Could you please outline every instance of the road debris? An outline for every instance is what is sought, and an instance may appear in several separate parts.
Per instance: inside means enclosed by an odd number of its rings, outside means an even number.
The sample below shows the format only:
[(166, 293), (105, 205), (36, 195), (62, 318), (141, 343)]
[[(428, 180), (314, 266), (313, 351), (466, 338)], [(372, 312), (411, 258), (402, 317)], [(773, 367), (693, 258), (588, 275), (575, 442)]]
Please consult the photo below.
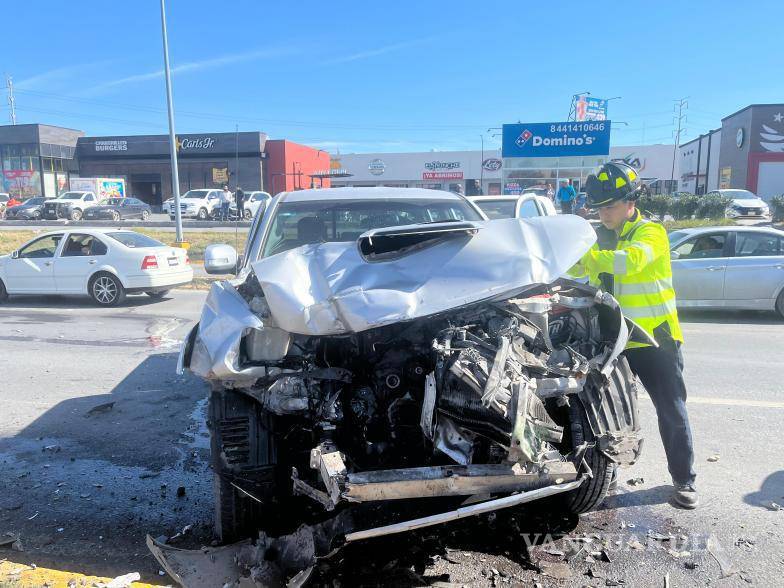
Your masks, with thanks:
[(626, 481), (627, 485), (634, 486), (636, 486), (644, 484), (644, 478), (640, 477), (636, 477), (638, 478), (633, 478)]
[(87, 417), (96, 416), (94, 415), (104, 414), (112, 410), (116, 402), (114, 401), (109, 402), (97, 405), (86, 412), (85, 416)]
[(563, 580), (573, 578), (573, 571), (570, 566), (565, 563), (557, 562), (550, 562), (542, 560), (538, 562), (538, 566), (542, 570), (542, 574), (553, 578)]
[(773, 511), (780, 511), (784, 510), (784, 506), (781, 505), (775, 502), (771, 501), (769, 504), (768, 508)]
[(140, 479), (145, 479), (154, 478), (160, 476), (160, 472), (144, 472), (138, 475)]
[(715, 454), (707, 458), (707, 461), (710, 462), (715, 462), (719, 461), (720, 457), (718, 454)]
[(132, 583), (140, 580), (140, 575), (137, 571), (116, 577), (108, 582), (104, 583), (98, 583), (95, 585), (99, 588), (129, 588)]
[(4, 535), (0, 535), (0, 548), (7, 547), (11, 547), (15, 542), (19, 540), (19, 535), (7, 531)]
[(735, 547), (744, 547), (748, 550), (754, 547), (756, 543), (754, 540), (747, 538), (743, 537), (739, 537), (735, 542)]
[(627, 544), (631, 549), (640, 550), (644, 550), (645, 546), (640, 542), (636, 539), (631, 539)]
[(186, 494), (186, 490), (184, 486), (179, 486), (176, 492), (176, 496), (179, 498), (184, 497)]
[(668, 549), (668, 553), (674, 557), (677, 558), (690, 557), (691, 553), (688, 551), (678, 551), (674, 549)]
[(694, 570), (698, 568), (699, 566), (700, 565), (693, 561), (686, 561), (688, 562), (684, 562), (684, 567), (689, 570)]
[(707, 544), (707, 548), (709, 552), (718, 563), (721, 571), (721, 578), (726, 578), (738, 573), (739, 570), (733, 564), (723, 547), (715, 537), (711, 535), (708, 539)]
[(39, 514), (39, 513), (37, 510), (32, 516), (28, 517), (27, 521), (28, 520), (32, 520), (36, 518)]
[(52, 453), (56, 453), (60, 451), (62, 446), (54, 444), (56, 445), (52, 445), (44, 446), (41, 451), (47, 451)]
[(664, 583), (663, 581), (664, 587), (665, 588), (670, 588), (670, 580), (669, 573), (666, 573), (664, 577)]

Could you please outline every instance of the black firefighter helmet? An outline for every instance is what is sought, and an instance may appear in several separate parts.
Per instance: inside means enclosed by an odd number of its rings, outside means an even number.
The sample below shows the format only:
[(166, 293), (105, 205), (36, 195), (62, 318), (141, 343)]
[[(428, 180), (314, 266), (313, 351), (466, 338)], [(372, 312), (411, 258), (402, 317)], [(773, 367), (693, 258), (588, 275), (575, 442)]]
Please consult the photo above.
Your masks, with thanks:
[(620, 200), (633, 201), (637, 200), (644, 190), (644, 185), (641, 181), (637, 171), (630, 165), (622, 161), (612, 161), (603, 165), (597, 173), (589, 175), (586, 180), (585, 189), (587, 196), (587, 205), (591, 208), (599, 208), (611, 205)]

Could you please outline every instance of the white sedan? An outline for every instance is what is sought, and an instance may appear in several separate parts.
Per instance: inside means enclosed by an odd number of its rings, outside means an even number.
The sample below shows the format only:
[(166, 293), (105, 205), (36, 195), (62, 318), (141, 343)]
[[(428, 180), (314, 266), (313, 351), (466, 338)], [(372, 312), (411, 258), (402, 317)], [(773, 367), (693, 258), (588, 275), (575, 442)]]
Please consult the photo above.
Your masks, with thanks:
[(507, 218), (531, 218), (541, 216), (555, 216), (557, 212), (551, 200), (547, 197), (531, 192), (527, 192), (520, 195), (477, 196), (469, 197), (469, 200), (478, 206), (490, 219)]
[(88, 294), (101, 306), (113, 306), (121, 303), (126, 294), (145, 293), (154, 298), (162, 298), (170, 289), (192, 282), (193, 272), (186, 250), (168, 246), (145, 235), (128, 230), (106, 229), (79, 229), (51, 232), (35, 238), (9, 255), (0, 256), (0, 302), (14, 294)]

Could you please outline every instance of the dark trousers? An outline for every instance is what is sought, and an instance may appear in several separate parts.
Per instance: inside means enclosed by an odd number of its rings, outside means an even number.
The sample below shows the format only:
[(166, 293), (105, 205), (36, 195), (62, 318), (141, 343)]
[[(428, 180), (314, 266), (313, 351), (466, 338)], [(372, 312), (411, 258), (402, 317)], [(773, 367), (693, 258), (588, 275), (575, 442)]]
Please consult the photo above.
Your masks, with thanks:
[(560, 201), (561, 210), (562, 214), (572, 214), (573, 212), (573, 201), (569, 200), (570, 201)]
[(689, 484), (695, 481), (693, 441), (686, 405), (687, 392), (682, 372), (683, 368), (683, 359), (679, 342), (668, 339), (659, 348), (651, 347), (631, 349), (624, 351), (631, 368), (641, 381), (653, 403), (657, 414), (659, 429), (668, 462), (669, 471), (675, 484)]
[(221, 220), (225, 221), (229, 221), (229, 217), (230, 203), (226, 202), (222, 202), (224, 203), (221, 203)]
[(244, 217), (244, 201), (240, 200), (239, 199), (237, 203), (238, 213), (238, 219), (243, 221)]

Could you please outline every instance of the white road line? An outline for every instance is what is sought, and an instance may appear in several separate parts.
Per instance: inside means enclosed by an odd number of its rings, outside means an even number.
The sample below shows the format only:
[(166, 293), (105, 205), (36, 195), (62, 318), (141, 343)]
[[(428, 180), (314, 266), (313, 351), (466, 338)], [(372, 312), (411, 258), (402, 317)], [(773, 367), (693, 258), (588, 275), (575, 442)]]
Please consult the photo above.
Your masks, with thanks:
[[(765, 408), (784, 409), (784, 402), (772, 401), (750, 400), (726, 398), (715, 398), (695, 396), (689, 395), (687, 399), (687, 404), (701, 404), (723, 406), (739, 406)], [(639, 393), (639, 397), (650, 400), (650, 397), (644, 393)]]

